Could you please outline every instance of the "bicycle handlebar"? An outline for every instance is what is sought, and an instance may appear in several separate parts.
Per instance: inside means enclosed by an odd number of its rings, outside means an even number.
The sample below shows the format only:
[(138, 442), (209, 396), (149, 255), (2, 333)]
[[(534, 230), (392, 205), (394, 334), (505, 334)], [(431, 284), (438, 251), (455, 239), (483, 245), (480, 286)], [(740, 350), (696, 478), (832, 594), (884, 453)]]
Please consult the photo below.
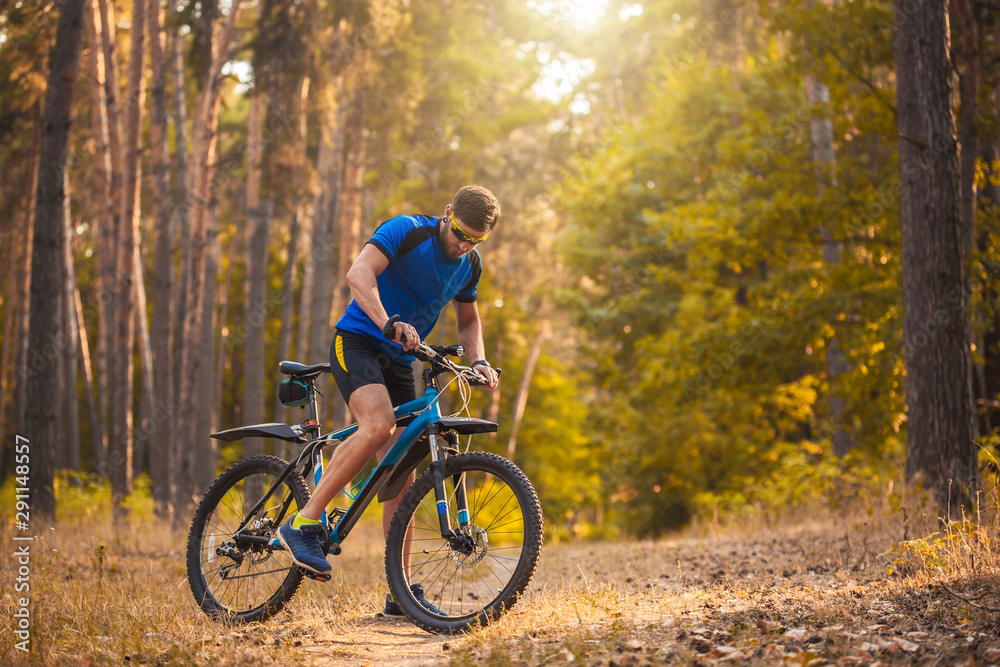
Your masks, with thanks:
[[(485, 377), (474, 368), (463, 366), (459, 366), (447, 359), (446, 355), (457, 356), (464, 356), (464, 349), (461, 345), (443, 346), (427, 346), (422, 340), (416, 349), (409, 351), (417, 358), (433, 365), (442, 366), (459, 375), (470, 372), (474, 377), (466, 377), (469, 383), (478, 386), (486, 386)], [(382, 329), (383, 337), (395, 341), (395, 331), (394, 324), (401, 318), (398, 314), (390, 317)], [(494, 368), (498, 376), (502, 373), (502, 368)], [(407, 342), (404, 336), (403, 343)]]

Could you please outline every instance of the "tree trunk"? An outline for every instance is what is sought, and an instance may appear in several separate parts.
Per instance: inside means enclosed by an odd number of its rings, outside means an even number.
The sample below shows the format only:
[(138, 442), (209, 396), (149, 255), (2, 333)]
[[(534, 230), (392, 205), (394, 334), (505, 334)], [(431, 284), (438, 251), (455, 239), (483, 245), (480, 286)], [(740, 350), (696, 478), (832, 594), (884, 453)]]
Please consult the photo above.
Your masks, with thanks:
[[(293, 100), (294, 106), (293, 117), (298, 126), (295, 138), (294, 154), (296, 159), (293, 181), (292, 208), (286, 263), (283, 278), (281, 323), (278, 352), (278, 361), (289, 359), (292, 327), (294, 299), (293, 294), (300, 222), (303, 217), (303, 174), (306, 155), (307, 106), (310, 81), (307, 75), (299, 79), (299, 91)], [(286, 411), (275, 391), (274, 396), (274, 420), (279, 423), (287, 419)], [(290, 452), (289, 445), (282, 441), (279, 445), (278, 457), (287, 458)]]
[(106, 0), (96, 0), (100, 19), (100, 38), (103, 49), (103, 80), (108, 136), (107, 146), (110, 162), (109, 183), (111, 216), (111, 227), (103, 226), (101, 236), (101, 248), (106, 255), (101, 262), (101, 280), (104, 305), (100, 333), (107, 356), (107, 366), (106, 391), (102, 391), (103, 418), (107, 420), (107, 454), (102, 462), (101, 474), (110, 478), (110, 453), (112, 432), (111, 415), (113, 396), (113, 366), (117, 358), (115, 343), (115, 307), (117, 296), (123, 287), (118, 275), (120, 216), (122, 197), (123, 162), (120, 111), (118, 100), (120, 95), (117, 70), (114, 5)]
[(135, 260), (139, 231), (141, 167), (139, 144), (144, 93), (143, 86), (144, 25), (146, 0), (134, 0), (131, 30), (131, 42), (123, 149), (125, 157), (123, 163), (121, 212), (119, 220), (117, 267), (119, 286), (113, 300), (115, 316), (115, 340), (111, 378), (111, 428), (109, 448), (109, 461), (111, 469), (112, 509), (117, 517), (125, 513), (124, 503), (131, 492), (134, 450), (133, 425), (133, 342), (135, 331), (136, 305), (136, 273), (142, 269)]
[(140, 250), (141, 241), (138, 237), (134, 247), (135, 283), (136, 295), (135, 324), (138, 335), (137, 341), (140, 363), (141, 396), (140, 405), (145, 406), (139, 422), (134, 460), (134, 472), (138, 474), (146, 469), (150, 436), (156, 426), (152, 420), (154, 406), (154, 386), (155, 380), (150, 333), (147, 316), (148, 311), (144, 278), (144, 265)]
[(58, 402), (51, 399), (52, 374), (44, 372), (48, 363), (66, 341), (58, 321), (57, 303), (61, 289), (62, 242), (65, 219), (68, 214), (65, 179), (68, 157), (67, 145), (72, 118), (72, 101), (79, 63), (84, 0), (67, 0), (61, 5), (43, 116), (32, 249), (29, 334), (28, 339), (25, 435), (30, 441), (30, 504), (34, 514), (43, 519), (55, 519), (54, 477), (55, 465), (53, 435), (58, 414)]
[[(268, 217), (262, 209), (260, 198), (263, 121), (261, 93), (258, 80), (251, 92), (248, 126), (246, 197), (247, 226), (249, 233), (247, 248), (247, 265), (245, 285), (245, 305), (243, 322), (244, 336), (244, 393), (243, 408), (244, 422), (248, 424), (262, 423), (264, 419), (264, 332), (266, 314)], [(259, 438), (248, 438), (243, 440), (243, 455), (246, 459), (263, 453), (263, 440)]]
[[(21, 231), (12, 264), (16, 280), (13, 286), (14, 294), (7, 319), (7, 328), (12, 331), (9, 337), (4, 335), (4, 347), (13, 357), (14, 367), (9, 394), (5, 394), (10, 401), (0, 401), (0, 406), (8, 406), (13, 419), (13, 432), (24, 429), (25, 381), (27, 376), (29, 299), (31, 295), (31, 256), (32, 230), (35, 220), (35, 191), (38, 187), (38, 156), (41, 146), (42, 115), (40, 101), (32, 108), (32, 137), (28, 170), (28, 186), (22, 197), (24, 217), (16, 216), (14, 225), (19, 224)], [(10, 422), (0, 407), (0, 426)], [(0, 455), (0, 472), (7, 462), (6, 456)], [(13, 308), (15, 303), (17, 307), (16, 317)], [(9, 431), (4, 435), (15, 435)]]
[(540, 356), (543, 345), (549, 333), (549, 321), (548, 317), (542, 317), (542, 322), (534, 340), (525, 368), (516, 398), (510, 434), (507, 446), (507, 458), (513, 462), (516, 449), (518, 431), (524, 414), (531, 384), (537, 362)]
[[(190, 225), (190, 174), (188, 168), (188, 148), (186, 122), (187, 116), (182, 42), (177, 17), (177, 2), (170, 1), (169, 18), (171, 41), (170, 63), (172, 80), (174, 130), (176, 146), (174, 153), (176, 179), (175, 208), (171, 215), (171, 224), (178, 228), (171, 227), (170, 236), (177, 239), (178, 253), (180, 264), (178, 279), (172, 284), (171, 299), (175, 321), (182, 325), (186, 318), (186, 299), (188, 292), (187, 285), (191, 268)], [(171, 435), (179, 433), (181, 368), (182, 355), (176, 347), (180, 338), (180, 332), (176, 331), (172, 345), (174, 356), (172, 371)], [(171, 489), (176, 483), (174, 479), (177, 473), (180, 443), (175, 436), (171, 451)]]
[(180, 396), (180, 426), (176, 436), (181, 446), (178, 474), (175, 489), (175, 526), (182, 516), (185, 521), (195, 501), (195, 483), (196, 447), (199, 437), (208, 440), (208, 433), (197, 433), (198, 404), (195, 390), (197, 382), (202, 381), (205, 364), (211, 370), (211, 359), (205, 359), (202, 350), (206, 272), (206, 256), (208, 249), (209, 213), (215, 164), (219, 107), (222, 81), (221, 65), (228, 59), (229, 47), (232, 41), (241, 0), (233, 0), (230, 12), (215, 52), (209, 74), (209, 84), (204, 88), (195, 125), (195, 153), (191, 215), (191, 269), (185, 297), (188, 301), (180, 344), (182, 361)]
[(173, 401), (172, 342), (173, 332), (172, 293), (174, 284), (173, 275), (174, 268), (170, 228), (171, 211), (169, 204), (169, 158), (167, 152), (167, 105), (165, 85), (166, 71), (164, 60), (164, 34), (162, 28), (162, 6), (160, 0), (150, 0), (148, 11), (149, 15), (151, 90), (150, 146), (152, 165), (152, 214), (154, 222), (155, 250), (154, 295), (155, 301), (152, 328), (153, 363), (156, 369), (154, 399), (150, 416), (153, 429), (150, 444), (153, 453), (148, 459), (155, 513), (160, 518), (170, 518), (172, 509), (171, 496)]
[(194, 479), (196, 495), (204, 492), (216, 477), (217, 442), (208, 436), (219, 428), (221, 396), (214, 375), (215, 332), (221, 324), (215, 320), (215, 304), (218, 299), (218, 272), (221, 259), (221, 247), (216, 226), (216, 207), (212, 202), (209, 212), (208, 248), (205, 265), (205, 283), (203, 303), (203, 326), (201, 330), (200, 353), (205, 362), (198, 368), (199, 378), (194, 395), (198, 406), (196, 436), (194, 440), (196, 465)]
[[(984, 324), (982, 352), (983, 357), (982, 380), (984, 405), (983, 410), (984, 433), (989, 434), (999, 427), (997, 399), (1000, 394), (1000, 292), (996, 287), (1000, 274), (1000, 265), (989, 260), (991, 237), (987, 229), (980, 229), (977, 235), (980, 256), (984, 258), (986, 277), (983, 286), (983, 302), (988, 305), (987, 320)], [(977, 205), (984, 220), (996, 215), (1000, 201), (1000, 176), (994, 166), (1000, 158), (996, 143), (984, 140), (980, 146), (982, 163), (984, 167), (984, 185), (977, 199)], [(997, 91), (993, 90), (987, 98), (991, 108), (989, 112), (996, 116), (1000, 111)]]
[(76, 279), (72, 246), (73, 228), (69, 216), (69, 177), (67, 169), (64, 175), (65, 181), (64, 188), (67, 194), (67, 214), (64, 221), (63, 254), (63, 292), (61, 296), (61, 304), (64, 330), (69, 338), (63, 349), (62, 367), (64, 392), (63, 397), (64, 435), (61, 442), (62, 446), (61, 468), (76, 472), (80, 472), (80, 442), (79, 399), (77, 387), (78, 340), (79, 334), (77, 323), (75, 303), (76, 297)]
[(972, 251), (974, 237), (975, 185), (975, 171), (978, 154), (978, 140), (977, 125), (979, 82), (979, 42), (978, 25), (972, 4), (974, 0), (955, 0), (955, 8), (960, 27), (963, 66), (960, 81), (960, 128), (961, 132), (960, 173), (960, 212), (964, 232), (963, 245), (966, 255)]
[[(107, 446), (107, 422), (109, 410), (109, 351), (110, 333), (113, 327), (113, 313), (109, 300), (113, 292), (117, 223), (112, 188), (114, 170), (112, 157), (110, 128), (108, 115), (109, 107), (106, 92), (106, 74), (101, 13), (97, 0), (89, 0), (85, 12), (85, 22), (89, 44), (87, 63), (91, 76), (91, 122), (94, 139), (94, 174), (99, 200), (98, 236), (99, 294), (97, 301), (98, 323), (97, 348), (97, 379), (99, 402), (98, 416), (94, 424), (101, 437), (100, 445), (93, 448), (94, 469), (100, 474), (106, 474), (105, 465)], [(119, 135), (115, 132), (116, 150)]]
[[(363, 214), (364, 171), (367, 143), (364, 124), (364, 88), (356, 83), (351, 99), (345, 131), (339, 134), (339, 139), (334, 148), (339, 151), (346, 143), (346, 153), (343, 169), (342, 194), (336, 209), (336, 223), (339, 257), (336, 268), (334, 313), (338, 318), (352, 299), (349, 285), (346, 280), (346, 274), (360, 251), (360, 233)], [(330, 330), (329, 323), (326, 328), (326, 343), (329, 348)]]
[[(59, 417), (56, 422), (54, 434), (55, 438), (53, 455), (56, 475), (63, 466), (63, 459), (65, 448), (64, 434), (67, 409), (65, 399), (68, 393), (66, 387), (65, 370), (65, 352), (70, 340), (65, 328), (65, 314), (62, 279), (60, 285), (60, 290), (55, 307), (58, 313), (57, 318), (59, 325), (59, 344), (52, 362), (51, 374), (52, 378), (52, 389), (49, 399), (58, 405)], [(68, 213), (70, 204), (67, 200), (66, 209)], [(68, 200), (68, 182), (65, 186)], [(61, 264), (57, 270), (62, 271)]]
[[(846, 361), (835, 332), (827, 345), (827, 369), (830, 388), (830, 412), (833, 429), (833, 452), (842, 459), (853, 446), (853, 438), (844, 428), (842, 416), (846, 401), (838, 385), (838, 378), (850, 371), (850, 364)], [(813, 116), (810, 120), (810, 130), (814, 161), (818, 163), (817, 175), (818, 195), (822, 198), (828, 183), (836, 188), (835, 159), (832, 122), (829, 118)], [(830, 97), (828, 86), (808, 75), (805, 80), (808, 101), (810, 106), (829, 105)], [(827, 225), (821, 225), (820, 231), (824, 240), (823, 253), (825, 262), (832, 266), (839, 263), (842, 253), (842, 244), (835, 241)]]
[[(333, 326), (353, 298), (345, 276), (360, 251), (360, 233), (364, 210), (364, 185), (363, 181), (367, 144), (364, 125), (364, 89), (361, 83), (356, 83), (347, 115), (345, 130), (339, 134), (340, 138), (334, 149), (340, 151), (346, 142), (346, 152), (343, 168), (342, 195), (336, 207), (336, 221), (338, 252), (338, 260), (335, 267), (334, 294), (332, 316), (327, 318), (325, 343), (328, 350), (332, 336)], [(348, 406), (331, 395), (326, 403), (332, 407), (333, 428), (349, 425)]]
[(17, 329), (17, 345), (15, 365), (17, 375), (14, 396), (13, 413), (18, 431), (27, 429), (27, 380), (30, 370), (28, 352), (29, 344), (31, 284), (34, 226), (35, 219), (41, 148), (42, 117), (41, 102), (37, 102), (34, 108), (35, 123), (30, 170), (30, 188), (25, 194), (25, 207), (24, 228), (26, 232), (23, 237), (21, 260), (21, 278), (18, 286), (19, 306)]
[(896, 29), (895, 53), (898, 115), (906, 383), (908, 416), (907, 437), (907, 480), (919, 479), (934, 492), (944, 511), (954, 518), (973, 503), (980, 488), (974, 433), (971, 370), (963, 259), (964, 236), (959, 207), (958, 161), (954, 118), (952, 114), (947, 3), (919, 3), (915, 8), (902, 0), (895, 0), (895, 16), (905, 18)]
[[(13, 407), (14, 399), (13, 387), (16, 380), (13, 374), (14, 351), (16, 347), (15, 328), (19, 306), (17, 295), (20, 277), (18, 273), (21, 266), (19, 255), (21, 251), (20, 234), (25, 232), (27, 227), (15, 223), (11, 231), (8, 264), (8, 276), (4, 298), (4, 323), (2, 335), (0, 339), (0, 409), (0, 437), (8, 438), (9, 423), (7, 416)], [(0, 444), (0, 479), (5, 479), (5, 447)]]
[[(333, 251), (343, 169), (344, 123), (346, 106), (338, 100), (336, 113), (326, 116), (333, 119), (333, 127), (324, 122), (322, 142), (329, 144), (330, 153), (327, 172), (319, 175), (322, 201), (322, 206), (316, 210), (313, 253), (314, 273), (308, 355), (303, 363), (316, 363), (328, 357), (331, 339), (330, 323), (334, 291), (333, 286), (336, 257)], [(342, 82), (339, 78), (332, 94), (337, 98), (337, 91), (343, 90)]]
[[(975, 241), (974, 221), (976, 192), (975, 179), (976, 162), (979, 155), (977, 122), (979, 86), (979, 35), (973, 0), (955, 0), (954, 6), (962, 44), (962, 66), (960, 74), (960, 155), (960, 212), (963, 229), (963, 247), (966, 257), (972, 252)], [(977, 407), (981, 400), (985, 400), (986, 382), (984, 367), (972, 359), (977, 432), (978, 437), (980, 425), (987, 427), (985, 418), (986, 410)], [(983, 328), (977, 324), (978, 314), (970, 308), (970, 336), (974, 337), (969, 344), (976, 343), (981, 350), (983, 342), (978, 333)], [(972, 276), (968, 275), (967, 294), (973, 294)]]
[(78, 353), (81, 360), (84, 374), (84, 388), (92, 439), (92, 453), (96, 469), (99, 453), (104, 445), (104, 426), (98, 411), (98, 405), (95, 394), (95, 387), (91, 361), (90, 349), (79, 288), (74, 279), (74, 292), (73, 296), (74, 306), (74, 314), (77, 324), (78, 337), (77, 341)]
[[(217, 351), (215, 358), (215, 372), (213, 383), (215, 393), (213, 414), (217, 415), (217, 423), (221, 423), (221, 416), (224, 374), (226, 369), (231, 367), (235, 345), (230, 340), (231, 329), (229, 325), (229, 296), (231, 289), (232, 276), (234, 261), (228, 261), (222, 285), (218, 290), (218, 294), (214, 301), (218, 304), (219, 313), (216, 328), (219, 332), (219, 339)], [(231, 239), (228, 257), (239, 257), (243, 253), (244, 241), (247, 232), (245, 226), (239, 226)], [(237, 383), (234, 383), (234, 388), (231, 393), (235, 396)]]
[(300, 300), (299, 332), (296, 347), (296, 356), (301, 363), (310, 363), (311, 356), (309, 335), (311, 331), (313, 297), (315, 290), (317, 266), (328, 260), (332, 251), (328, 234), (326, 210), (327, 203), (326, 185), (332, 160), (332, 148), (322, 131), (318, 149), (316, 173), (319, 186), (314, 196), (313, 213), (311, 223), (305, 231), (312, 243), (307, 244), (308, 252), (304, 260), (303, 282)]

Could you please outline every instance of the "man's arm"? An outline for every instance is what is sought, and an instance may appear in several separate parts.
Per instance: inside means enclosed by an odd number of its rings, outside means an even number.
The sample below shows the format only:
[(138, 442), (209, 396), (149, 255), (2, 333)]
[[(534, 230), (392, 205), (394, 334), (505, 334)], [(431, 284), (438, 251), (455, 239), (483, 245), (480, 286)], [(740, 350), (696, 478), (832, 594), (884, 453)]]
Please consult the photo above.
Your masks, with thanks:
[[(469, 302), (453, 301), (456, 317), (459, 342), (465, 349), (466, 357), (471, 361), (485, 359), (485, 347), (483, 342), (481, 322), (476, 302)], [(492, 390), (497, 386), (499, 377), (495, 370), (491, 367), (478, 364), (475, 368), (486, 378), (488, 388)]]
[[(366, 244), (348, 272), (346, 278), (354, 299), (371, 320), (381, 329), (389, 318), (381, 302), (377, 284), (377, 277), (388, 266), (389, 260), (377, 247), (371, 244)], [(407, 323), (398, 322), (395, 324), (396, 334), (395, 341), (401, 343), (406, 350), (413, 350), (419, 342), (419, 335), (413, 326)]]

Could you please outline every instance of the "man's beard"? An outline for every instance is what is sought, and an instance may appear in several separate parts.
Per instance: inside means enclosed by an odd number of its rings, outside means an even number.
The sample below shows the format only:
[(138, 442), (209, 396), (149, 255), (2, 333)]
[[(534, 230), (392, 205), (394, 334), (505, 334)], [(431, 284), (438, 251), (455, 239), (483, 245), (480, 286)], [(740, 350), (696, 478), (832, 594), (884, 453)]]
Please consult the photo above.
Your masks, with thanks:
[[(448, 257), (459, 258), (467, 254), (467, 251), (462, 251), (457, 242), (452, 245), (454, 235), (449, 228), (446, 228), (439, 230), (439, 244), (442, 250)], [(449, 234), (453, 238), (447, 238)]]

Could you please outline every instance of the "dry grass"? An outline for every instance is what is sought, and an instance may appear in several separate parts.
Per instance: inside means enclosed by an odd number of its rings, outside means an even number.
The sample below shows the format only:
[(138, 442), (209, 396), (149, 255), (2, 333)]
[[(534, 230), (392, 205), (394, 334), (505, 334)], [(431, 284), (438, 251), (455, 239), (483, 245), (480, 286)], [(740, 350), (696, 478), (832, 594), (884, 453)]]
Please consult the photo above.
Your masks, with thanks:
[[(991, 514), (970, 522), (942, 526), (913, 507), (895, 512), (868, 498), (862, 509), (788, 520), (778, 525), (704, 526), (671, 540), (574, 543), (546, 547), (531, 589), (515, 610), (496, 625), (456, 638), (430, 636), (404, 621), (377, 617), (385, 590), (380, 531), (373, 521), (361, 524), (335, 562), (336, 578), (326, 585), (307, 581), (287, 610), (268, 623), (233, 628), (212, 622), (195, 606), (186, 582), (183, 536), (152, 522), (67, 521), (41, 532), (32, 546), (32, 653), (15, 651), (9, 622), (0, 633), (0, 664), (38, 664), (351, 664), (532, 665), (568, 661), (589, 665), (706, 664), (719, 661), (746, 664), (903, 664), (1000, 663), (1000, 615), (980, 607), (999, 607), (996, 496)], [(9, 620), (14, 608), (14, 561), (0, 560), (0, 615)], [(0, 531), (2, 543), (13, 544), (8, 522)], [(971, 601), (958, 600), (945, 586)]]

